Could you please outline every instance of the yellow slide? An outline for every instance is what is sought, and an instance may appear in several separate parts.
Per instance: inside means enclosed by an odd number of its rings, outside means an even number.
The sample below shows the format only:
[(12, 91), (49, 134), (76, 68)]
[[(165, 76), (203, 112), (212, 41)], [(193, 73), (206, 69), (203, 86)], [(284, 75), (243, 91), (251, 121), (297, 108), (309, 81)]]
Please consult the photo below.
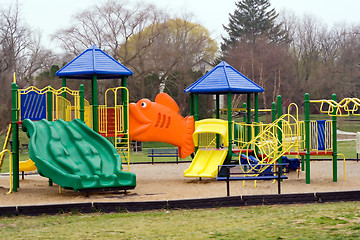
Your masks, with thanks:
[[(218, 170), (218, 166), (223, 164), (227, 156), (228, 150), (226, 149), (217, 149), (208, 147), (217, 140), (216, 138), (212, 139), (210, 138), (205, 145), (207, 149), (198, 149), (194, 158), (189, 168), (184, 171), (184, 177), (206, 177), (213, 178), (217, 176)], [(223, 120), (217, 119), (206, 119), (195, 122), (195, 130), (193, 134), (194, 145), (199, 147), (199, 135), (214, 134), (218, 134), (221, 138), (222, 145), (227, 148), (228, 144), (228, 122)]]
[(213, 149), (209, 150), (203, 150), (199, 149), (196, 154), (190, 166), (187, 170), (184, 171), (184, 177), (205, 177), (212, 178), (216, 177), (216, 176), (218, 172), (218, 165), (222, 165), (227, 155), (228, 149), (222, 150)]
[(34, 162), (30, 159), (29, 160), (20, 162), (19, 165), (19, 172), (28, 172), (37, 170), (37, 169)]

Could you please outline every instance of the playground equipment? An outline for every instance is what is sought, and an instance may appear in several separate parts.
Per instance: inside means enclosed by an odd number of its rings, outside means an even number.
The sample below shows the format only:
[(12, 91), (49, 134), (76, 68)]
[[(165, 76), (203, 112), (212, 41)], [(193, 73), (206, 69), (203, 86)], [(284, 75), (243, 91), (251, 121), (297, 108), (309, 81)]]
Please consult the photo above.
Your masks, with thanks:
[[(256, 170), (257, 174), (261, 174), (270, 166), (276, 164), (281, 164), (283, 156), (290, 155), (294, 155), (303, 159), (302, 164), (302, 169), (304, 169), (304, 155), (306, 160), (306, 183), (310, 183), (310, 155), (333, 155), (333, 181), (337, 182), (337, 157), (342, 156), (344, 160), (344, 170), (345, 168), (345, 158), (343, 154), (337, 153), (336, 126), (336, 117), (352, 114), (356, 115), (360, 103), (359, 99), (345, 98), (337, 104), (335, 95), (332, 100), (312, 100), (311, 102), (316, 103), (321, 102), (321, 111), (332, 116), (332, 120), (309, 121), (309, 102), (310, 104), (308, 93), (305, 98), (305, 121), (299, 121), (298, 107), (293, 103), (289, 105), (289, 113), (291, 108), (296, 109), (296, 116), (291, 115), (290, 113), (283, 115), (282, 110), (281, 95), (277, 99), (277, 109), (275, 103), (272, 104), (272, 123), (266, 124), (259, 122), (258, 93), (264, 90), (237, 71), (225, 62), (222, 62), (186, 89), (184, 91), (190, 93), (190, 109), (191, 113), (195, 118), (195, 124), (199, 123), (198, 106), (198, 93), (213, 94), (216, 96), (216, 118), (220, 119), (219, 108), (219, 94), (227, 94), (227, 109), (222, 109), (223, 112), (227, 111), (228, 137), (229, 144), (227, 148), (228, 152), (227, 157), (224, 161), (225, 165), (230, 163), (232, 160), (233, 153), (237, 154), (239, 165), (248, 165), (243, 170), (248, 172)], [(232, 122), (233, 109), (231, 109), (231, 99), (232, 93), (247, 93), (247, 100), (242, 109), (235, 109), (235, 111), (247, 111), (243, 123)], [(194, 159), (191, 168), (194, 173), (197, 168), (197, 174), (191, 174), (192, 177), (200, 177), (200, 169), (204, 167), (206, 161), (211, 159), (210, 153), (204, 154), (202, 149), (196, 145), (196, 151), (202, 156), (201, 161)], [(216, 144), (214, 149), (219, 149), (220, 133), (214, 137)], [(254, 93), (254, 109), (251, 109), (251, 93)], [(191, 176), (186, 169), (183, 176)], [(216, 163), (222, 156), (210, 162)], [(254, 113), (254, 123), (252, 119), (251, 113)]]
[[(195, 130), (193, 134), (194, 144), (198, 149), (194, 158), (189, 168), (184, 171), (184, 177), (206, 177), (213, 178), (217, 175), (218, 171), (218, 165), (222, 165), (229, 151), (223, 147), (228, 147), (229, 144), (228, 139), (228, 135), (227, 122), (223, 120), (217, 119), (205, 119), (195, 122)], [(216, 148), (216, 141), (220, 136), (220, 141), (223, 148)]]
[[(343, 157), (344, 167), (344, 180), (345, 178), (345, 155), (337, 153), (337, 117), (346, 117), (351, 114), (356, 116), (360, 115), (356, 113), (359, 108), (360, 104), (360, 100), (357, 98), (345, 98), (337, 103), (337, 97), (334, 93), (331, 100), (310, 100), (309, 94), (305, 94), (305, 98), (304, 102), (305, 108), (305, 121), (306, 151), (305, 155), (306, 159), (306, 165), (305, 169), (306, 173), (306, 183), (310, 183), (310, 155), (332, 155), (333, 173), (333, 182), (337, 182), (337, 162), (338, 156)], [(319, 133), (323, 132), (326, 134), (317, 134), (318, 139), (312, 138), (313, 134), (313, 130), (312, 129), (313, 125), (310, 119), (310, 103), (321, 103), (320, 110), (323, 113), (325, 113), (332, 117), (331, 122), (327, 121), (319, 124), (319, 122), (315, 125)], [(312, 151), (313, 142), (317, 143), (317, 147), (322, 151)], [(305, 167), (302, 165), (302, 169)]]
[(130, 114), (129, 119), (130, 125), (129, 134), (131, 140), (142, 141), (155, 141), (169, 143), (178, 146), (179, 158), (185, 158), (195, 151), (192, 139), (192, 135), (194, 131), (194, 117), (189, 117), (183, 118), (179, 113), (179, 107), (175, 101), (166, 93), (160, 93), (156, 96), (155, 103), (147, 99), (142, 99), (136, 103), (130, 103)]
[[(255, 167), (259, 173), (265, 171), (269, 165), (265, 164), (274, 164), (283, 156), (293, 148), (297, 147), (301, 144), (300, 123), (291, 115), (285, 114), (272, 123), (263, 128), (263, 124), (259, 124), (263, 129), (249, 141), (245, 142), (241, 141), (241, 139), (233, 141), (240, 141), (240, 144), (236, 145), (242, 146), (239, 152), (245, 154), (247, 162), (249, 166), (248, 170), (253, 171)], [(244, 164), (240, 154), (239, 159), (239, 165)], [(283, 136), (280, 140), (279, 133)], [(258, 127), (256, 123), (254, 127)], [(253, 158), (248, 157), (253, 155)]]
[[(25, 89), (18, 89), (15, 78), (12, 87), (12, 135), (13, 149), (12, 153), (13, 159), (12, 190), (16, 192), (19, 185), (19, 170), (27, 164), (19, 164), (19, 148), (18, 125), (23, 124), (24, 130), (29, 131), (30, 142), (29, 147), (29, 153), (40, 173), (49, 178), (51, 185), (53, 180), (62, 187), (74, 189), (75, 191), (87, 189), (130, 189), (136, 186), (135, 174), (121, 172), (122, 166), (120, 158), (114, 147), (104, 142), (106, 140), (97, 133), (99, 133), (106, 137), (113, 137), (113, 143), (122, 156), (129, 165), (128, 110), (128, 93), (126, 87), (127, 81), (126, 77), (133, 73), (129, 70), (95, 46), (93, 45), (57, 72), (56, 75), (62, 77), (62, 88), (56, 90), (50, 87), (39, 89), (32, 87)], [(114, 103), (105, 100), (105, 106), (99, 106), (97, 102), (97, 79), (111, 79), (114, 78), (122, 78), (122, 86), (108, 90), (106, 96), (112, 92)], [(84, 98), (84, 88), (82, 84), (79, 91), (70, 90), (66, 86), (66, 78), (81, 79), (90, 79), (92, 83), (92, 106)], [(71, 123), (67, 123), (62, 120), (68, 121), (80, 118)], [(85, 123), (95, 130), (91, 132)], [(39, 142), (38, 133), (44, 140)], [(86, 122), (80, 124), (80, 120)]]
[(23, 129), (30, 138), (29, 147), (29, 152), (31, 159), (35, 161), (39, 174), (49, 178), (54, 182), (60, 186), (77, 191), (88, 189), (103, 189), (107, 188), (116, 189), (133, 189), (136, 185), (136, 179), (135, 174), (122, 171), (121, 160), (115, 149), (109, 141), (93, 131), (83, 121), (76, 119), (70, 122), (66, 122), (61, 119), (51, 122), (44, 119), (40, 121), (34, 122), (26, 118), (23, 122)]
[[(220, 94), (225, 94), (227, 97), (227, 105), (228, 109), (231, 109), (231, 98), (233, 93), (247, 93), (247, 123), (251, 124), (251, 94), (254, 94), (256, 103), (255, 112), (255, 121), (258, 121), (258, 93), (264, 91), (262, 88), (249, 79), (225, 62), (223, 61), (194, 83), (184, 90), (185, 93), (190, 93), (190, 112), (194, 117), (196, 122), (199, 121), (199, 111), (198, 96), (200, 93), (207, 94), (215, 94), (216, 98), (216, 118), (220, 119)], [(223, 155), (216, 156), (222, 160), (220, 161), (216, 160), (215, 164), (211, 164), (207, 163), (207, 166), (211, 166), (212, 170), (208, 169), (205, 172), (212, 172), (211, 177), (215, 177), (217, 170), (216, 162), (221, 162), (226, 164), (231, 162), (233, 150), (233, 135), (232, 112), (228, 110), (226, 125), (227, 123), (227, 140), (228, 144), (227, 146), (226, 157), (222, 161)], [(205, 152), (197, 147), (196, 148), (196, 155), (199, 153), (200, 158), (192, 160), (194, 163), (192, 167), (194, 170), (196, 166), (200, 166), (200, 164), (194, 164), (200, 162), (204, 164), (207, 157)], [(221, 134), (216, 133), (214, 140), (215, 146), (213, 150), (220, 148), (220, 140)], [(192, 177), (201, 177), (201, 171), (197, 171), (197, 174), (191, 174)], [(190, 176), (189, 172), (184, 172), (184, 176)], [(216, 159), (212, 154), (208, 154), (212, 157), (210, 159)], [(213, 133), (211, 128), (208, 128), (209, 133)]]

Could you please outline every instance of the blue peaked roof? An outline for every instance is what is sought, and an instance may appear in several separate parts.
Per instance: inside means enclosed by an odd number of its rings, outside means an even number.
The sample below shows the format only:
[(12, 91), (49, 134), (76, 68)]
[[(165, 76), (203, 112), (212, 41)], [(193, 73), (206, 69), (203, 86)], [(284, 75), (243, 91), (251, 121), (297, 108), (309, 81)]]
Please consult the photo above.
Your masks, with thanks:
[(58, 71), (56, 72), (56, 76), (77, 79), (92, 79), (92, 75), (97, 75), (97, 79), (110, 79), (119, 78), (123, 76), (129, 76), (134, 73), (110, 56), (103, 51), (95, 45), (92, 46), (79, 55), (74, 59)]
[(236, 93), (242, 93), (263, 92), (264, 89), (242, 74), (235, 69), (223, 60), (215, 67), (206, 74), (199, 79), (184, 90), (185, 93), (208, 93), (206, 94), (225, 93), (229, 92)]

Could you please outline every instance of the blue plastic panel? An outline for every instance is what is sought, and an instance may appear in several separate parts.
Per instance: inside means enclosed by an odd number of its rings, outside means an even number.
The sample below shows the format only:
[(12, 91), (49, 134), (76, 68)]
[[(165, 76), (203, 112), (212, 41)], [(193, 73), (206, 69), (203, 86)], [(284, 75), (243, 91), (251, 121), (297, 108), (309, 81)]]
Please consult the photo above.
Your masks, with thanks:
[(78, 56), (58, 71), (56, 72), (56, 76), (62, 77), (82, 79), (90, 79), (91, 81), (93, 75), (97, 75), (97, 79), (104, 79), (119, 78), (122, 76), (129, 76), (133, 74), (133, 72), (107, 54), (95, 45), (93, 45)]
[(31, 120), (35, 121), (43, 119), (46, 119), (46, 98), (45, 94), (40, 94), (36, 92), (29, 92), (29, 93), (21, 95), (21, 105), (20, 103), (21, 110), (21, 120), (23, 120), (27, 118)]
[(245, 93), (262, 92), (265, 90), (225, 62), (223, 61), (220, 63), (206, 74), (183, 91), (186, 93), (222, 93), (228, 92)]

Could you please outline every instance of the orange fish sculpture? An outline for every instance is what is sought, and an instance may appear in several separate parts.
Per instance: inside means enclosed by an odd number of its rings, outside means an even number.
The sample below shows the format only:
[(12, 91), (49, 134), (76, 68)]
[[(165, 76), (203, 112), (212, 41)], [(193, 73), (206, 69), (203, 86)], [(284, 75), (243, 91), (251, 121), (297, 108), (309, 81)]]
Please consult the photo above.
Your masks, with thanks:
[(192, 135), (194, 131), (194, 118), (190, 116), (183, 118), (179, 113), (179, 107), (175, 101), (166, 93), (161, 93), (156, 96), (155, 102), (152, 102), (148, 99), (142, 99), (135, 103), (131, 103), (129, 106), (129, 134), (130, 140), (142, 141), (144, 142), (148, 141), (163, 142), (177, 146), (180, 159), (181, 158), (185, 158), (195, 151)]

